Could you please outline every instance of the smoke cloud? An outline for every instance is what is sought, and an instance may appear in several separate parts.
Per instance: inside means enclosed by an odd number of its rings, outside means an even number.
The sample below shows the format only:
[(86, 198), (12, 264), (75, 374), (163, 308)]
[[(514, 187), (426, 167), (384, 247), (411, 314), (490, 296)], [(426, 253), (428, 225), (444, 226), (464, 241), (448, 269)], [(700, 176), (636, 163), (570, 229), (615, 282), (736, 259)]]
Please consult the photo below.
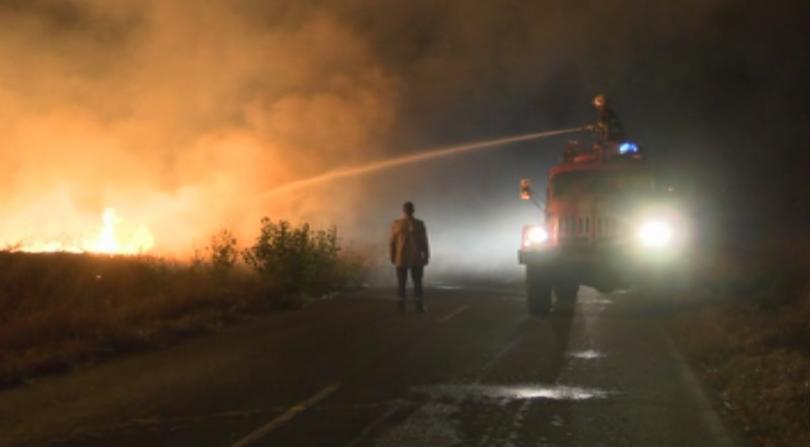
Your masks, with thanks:
[[(630, 132), (663, 160), (688, 167), (698, 158), (720, 164), (741, 145), (715, 148), (731, 131), (730, 124), (752, 127), (760, 115), (744, 101), (765, 97), (771, 111), (789, 104), (806, 71), (769, 79), (770, 46), (751, 43), (786, 41), (784, 17), (802, 26), (807, 6), (770, 5), (760, 11), (743, 10), (729, 0), (694, 0), (656, 5), (619, 0), (568, 2), (507, 0), (498, 2), (329, 0), (274, 1), (90, 0), (11, 0), (0, 3), (0, 161), (5, 168), (0, 197), (0, 244), (35, 238), (70, 238), (97, 227), (104, 209), (114, 207), (126, 225), (145, 225), (153, 232), (159, 253), (186, 253), (219, 226), (232, 227), (243, 242), (254, 231), (260, 216), (310, 221), (322, 226), (337, 222), (348, 236), (384, 243), (388, 225), (403, 200), (413, 200), (432, 229), (438, 259), (454, 260), (459, 252), (482, 253), (473, 260), (479, 270), (513, 262), (521, 225), (538, 221), (541, 214), (516, 200), (514, 191), (521, 176), (542, 182), (544, 170), (555, 161), (560, 141), (517, 147), (495, 155), (477, 155), (329, 185), (269, 198), (262, 193), (284, 184), (335, 169), (383, 159), (418, 148), (581, 125), (592, 120), (588, 98), (599, 90), (613, 96)], [(789, 60), (807, 59), (807, 49), (784, 45)], [(785, 107), (785, 116), (810, 116), (793, 106)], [(760, 167), (757, 155), (740, 158)], [(750, 34), (755, 19), (760, 35)]]
[(384, 73), (365, 41), (348, 27), (314, 7), (271, 27), (228, 2), (155, 1), (149, 2), (17, 2), (0, 8), (0, 58), (6, 62), (0, 70), (0, 120), (3, 134), (0, 158), (7, 169), (0, 204), (6, 217), (0, 225), (0, 232), (7, 243), (35, 237), (68, 237), (98, 225), (103, 208), (115, 207), (123, 218), (146, 225), (155, 233), (159, 249), (189, 250), (192, 237), (201, 237), (222, 224), (245, 230), (264, 214), (301, 214), (326, 204), (288, 201), (261, 202), (259, 193), (273, 186), (320, 171), (329, 166), (375, 156), (397, 115), (397, 81)]

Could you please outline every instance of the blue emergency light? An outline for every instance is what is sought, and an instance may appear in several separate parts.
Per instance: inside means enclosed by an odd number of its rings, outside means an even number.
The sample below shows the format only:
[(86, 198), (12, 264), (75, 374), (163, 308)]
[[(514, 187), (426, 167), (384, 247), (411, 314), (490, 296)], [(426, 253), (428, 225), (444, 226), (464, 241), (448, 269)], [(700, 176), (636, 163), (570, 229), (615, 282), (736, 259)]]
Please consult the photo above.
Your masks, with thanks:
[(619, 153), (623, 155), (628, 154), (633, 154), (638, 153), (638, 147), (635, 143), (631, 142), (627, 141), (629, 142), (623, 142), (619, 147)]

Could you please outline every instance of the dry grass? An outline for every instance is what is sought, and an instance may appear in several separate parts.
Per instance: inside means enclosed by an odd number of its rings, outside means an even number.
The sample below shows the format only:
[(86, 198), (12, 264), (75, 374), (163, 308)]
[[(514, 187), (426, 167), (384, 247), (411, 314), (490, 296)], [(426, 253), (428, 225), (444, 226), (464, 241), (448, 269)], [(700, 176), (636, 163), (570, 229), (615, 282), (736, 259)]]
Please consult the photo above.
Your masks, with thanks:
[(331, 273), (326, 280), (323, 274), (305, 284), (298, 284), (295, 294), (275, 280), (276, 274), (272, 271), (255, 272), (235, 262), (235, 255), (222, 262), (223, 246), (212, 245), (210, 256), (185, 264), (147, 257), (115, 257), (85, 254), (35, 254), (0, 252), (0, 387), (11, 385), (37, 374), (69, 370), (76, 365), (116, 353), (165, 344), (180, 336), (212, 330), (255, 311), (296, 308), (313, 296), (341, 288), (362, 273), (363, 258), (346, 252), (333, 259)]
[(69, 369), (76, 363), (103, 355), (163, 343), (168, 337), (220, 325), (241, 311), (253, 307), (279, 305), (260, 293), (257, 282), (248, 275), (239, 273), (215, 274), (209, 269), (171, 263), (159, 259), (66, 254), (30, 254), (0, 252), (0, 384), (11, 384), (26, 376), (45, 372)]
[(716, 269), (709, 271), (703, 289), (689, 297), (688, 304), (673, 320), (673, 326), (679, 343), (710, 384), (717, 390), (727, 409), (762, 446), (785, 446), (810, 445), (810, 276), (810, 257), (807, 248), (793, 244), (786, 246), (772, 244), (753, 255), (749, 254), (730, 253), (715, 263)]

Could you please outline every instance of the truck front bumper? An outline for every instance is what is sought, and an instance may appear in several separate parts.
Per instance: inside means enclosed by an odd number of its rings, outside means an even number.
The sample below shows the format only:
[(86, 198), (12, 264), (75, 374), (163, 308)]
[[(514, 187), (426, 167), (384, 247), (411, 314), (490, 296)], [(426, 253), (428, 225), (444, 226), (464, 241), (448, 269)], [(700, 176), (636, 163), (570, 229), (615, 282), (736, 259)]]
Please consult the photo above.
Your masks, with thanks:
[(550, 247), (540, 250), (518, 250), (518, 263), (531, 267), (544, 269), (555, 275), (561, 275), (573, 279), (579, 283), (605, 289), (623, 288), (648, 282), (656, 282), (665, 280), (680, 272), (682, 263), (677, 262), (677, 257), (667, 254), (635, 250), (631, 247), (615, 246), (607, 247)]

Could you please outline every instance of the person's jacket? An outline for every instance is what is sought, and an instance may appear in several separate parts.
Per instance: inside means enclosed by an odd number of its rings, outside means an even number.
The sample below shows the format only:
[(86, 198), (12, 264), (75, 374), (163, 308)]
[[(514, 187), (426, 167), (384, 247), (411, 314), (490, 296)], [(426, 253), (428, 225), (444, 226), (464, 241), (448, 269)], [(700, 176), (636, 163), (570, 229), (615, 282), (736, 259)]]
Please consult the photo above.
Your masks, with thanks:
[(391, 229), (389, 245), (389, 250), (391, 262), (398, 267), (415, 267), (427, 265), (429, 258), (429, 248), (427, 234), (425, 225), (423, 221), (410, 217), (404, 217), (393, 222)]

